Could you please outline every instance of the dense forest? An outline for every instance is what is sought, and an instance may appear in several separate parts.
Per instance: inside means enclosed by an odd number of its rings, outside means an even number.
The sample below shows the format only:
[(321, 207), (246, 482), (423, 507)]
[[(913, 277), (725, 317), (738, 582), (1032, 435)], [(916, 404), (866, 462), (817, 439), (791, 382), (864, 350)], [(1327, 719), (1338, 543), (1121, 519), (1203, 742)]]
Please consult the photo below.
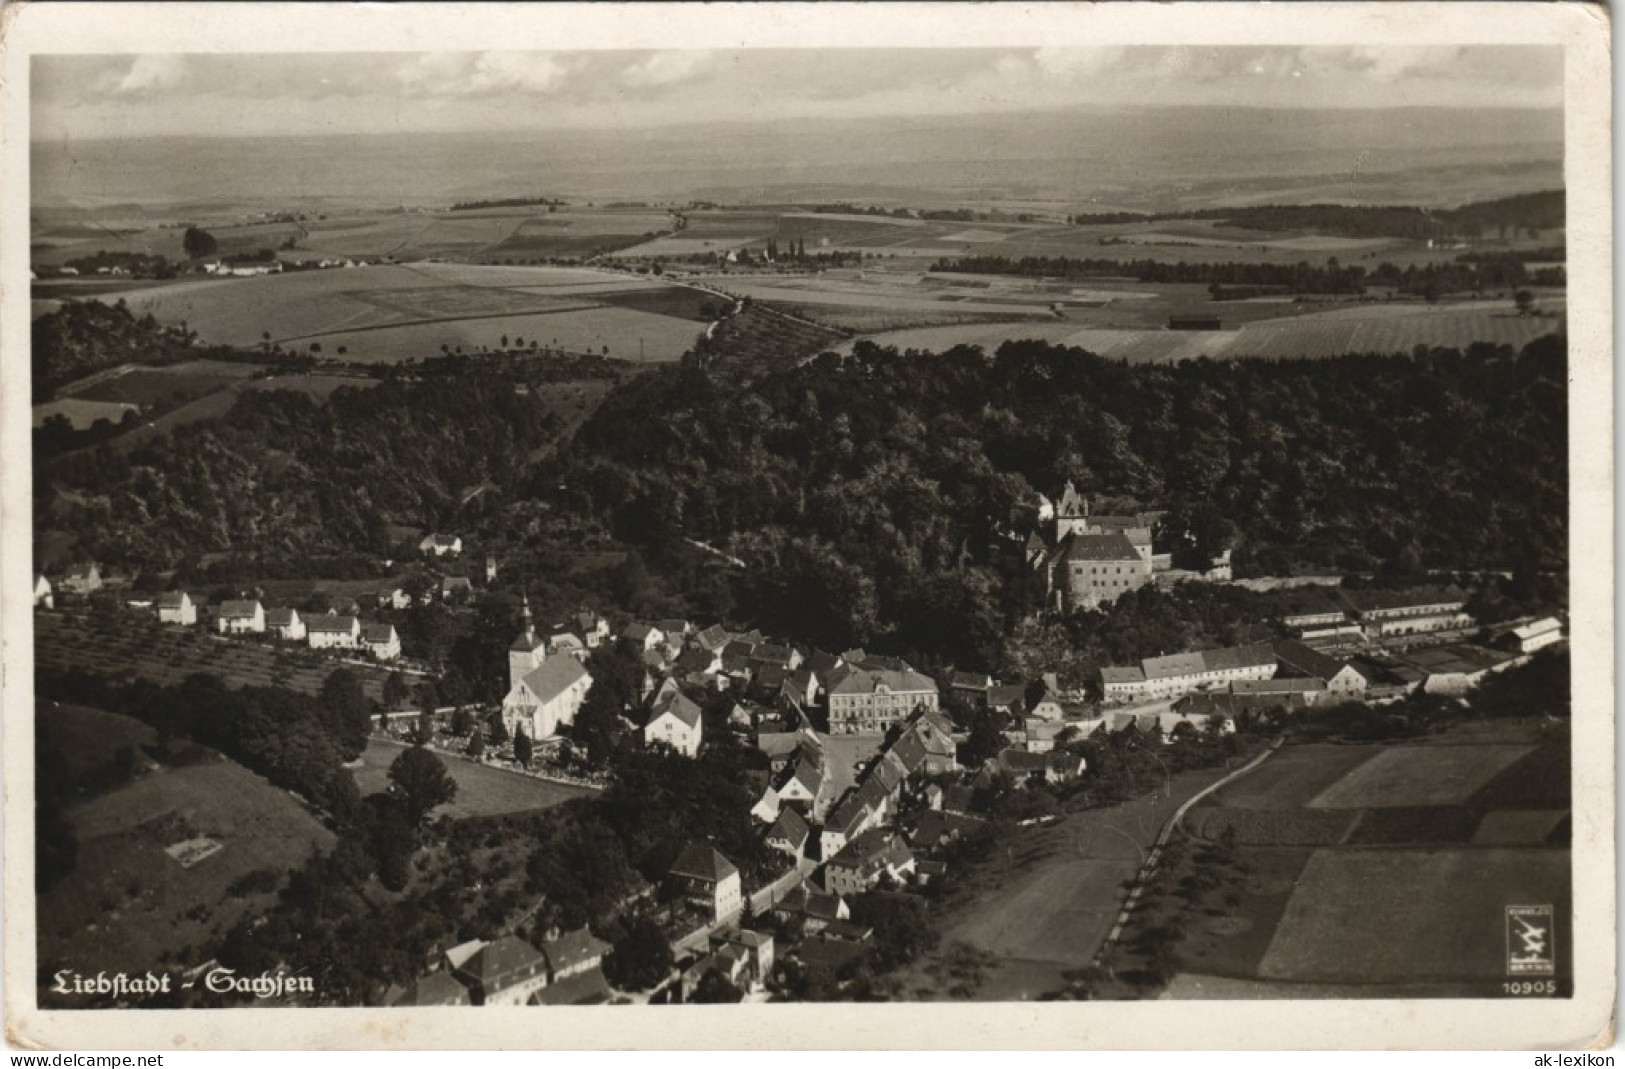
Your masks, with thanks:
[(553, 484), (558, 508), (595, 517), (617, 537), (653, 556), (682, 537), (713, 543), (745, 562), (736, 582), (739, 610), (766, 628), (782, 628), (812, 642), (924, 651), (990, 664), (1000, 633), (1035, 605), (1032, 580), (1011, 548), (1032, 521), (1024, 506), (1068, 480), (1096, 499), (1164, 507), (1191, 533), (1218, 518), (1234, 525), (1235, 560), (1242, 573), (1281, 574), (1296, 565), (1353, 569), (1397, 567), (1562, 569), (1566, 561), (1566, 363), (1564, 342), (1554, 336), (1516, 352), (1485, 346), (1400, 357), (1355, 356), (1316, 362), (1207, 362), (1135, 367), (1035, 341), (1006, 343), (992, 359), (973, 347), (910, 356), (860, 343), (851, 361), (828, 355), (742, 387), (689, 365), (650, 373), (614, 392), (577, 434)]

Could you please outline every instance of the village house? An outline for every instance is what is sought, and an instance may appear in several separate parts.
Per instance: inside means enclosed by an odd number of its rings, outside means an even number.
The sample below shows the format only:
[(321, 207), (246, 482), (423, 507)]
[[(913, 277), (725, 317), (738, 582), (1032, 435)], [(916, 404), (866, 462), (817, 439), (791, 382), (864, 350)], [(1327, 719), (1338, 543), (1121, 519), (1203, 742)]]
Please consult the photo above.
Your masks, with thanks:
[(440, 586), (440, 597), (442, 601), (455, 603), (465, 601), (473, 596), (474, 588), (470, 579), (463, 576), (448, 576), (442, 578)]
[(587, 648), (579, 636), (570, 631), (556, 630), (546, 639), (546, 648), (549, 654), (566, 653), (584, 660), (587, 652)]
[(419, 549), (422, 553), (439, 558), (450, 556), (454, 557), (460, 555), (463, 547), (459, 536), (445, 536), (431, 533), (423, 538), (419, 545)]
[(1365, 694), (1369, 684), (1368, 678), (1353, 663), (1340, 660), (1298, 641), (1283, 639), (1275, 642), (1273, 647), (1279, 667), (1279, 674), (1284, 677), (1296, 677), (1320, 680), (1324, 685), (1326, 698), (1331, 701), (1358, 700)]
[(664, 643), (665, 639), (664, 633), (652, 625), (635, 622), (627, 626), (621, 633), (622, 640), (630, 642), (641, 651), (654, 651)]
[(986, 707), (989, 689), (994, 685), (994, 680), (986, 674), (954, 671), (950, 679), (950, 692), (975, 707)]
[(286, 641), (303, 641), (306, 637), (306, 626), (296, 609), (289, 608), (270, 609), (266, 614), (266, 628), (275, 638)]
[(399, 587), (387, 587), (377, 591), (372, 595), (379, 609), (402, 610), (410, 607), (412, 600), (410, 595), (403, 589)]
[(668, 872), (668, 892), (672, 897), (699, 906), (714, 923), (725, 923), (733, 920), (742, 912), (744, 903), (740, 873), (736, 866), (710, 844), (693, 843), (686, 846)]
[(701, 744), (703, 732), (703, 718), (701, 708), (681, 693), (674, 690), (656, 701), (644, 730), (645, 745), (663, 745), (689, 758), (697, 757)]
[(784, 807), (779, 812), (777, 818), (767, 832), (764, 841), (767, 846), (780, 851), (797, 860), (803, 857), (812, 831), (807, 822), (795, 808)]
[(850, 910), (845, 900), (836, 894), (820, 891), (804, 882), (789, 892), (772, 907), (773, 916), (781, 920), (799, 921), (805, 934), (816, 934), (824, 930), (828, 925), (849, 920)]
[(932, 679), (910, 669), (897, 670), (857, 668), (849, 668), (833, 672), (826, 688), (830, 734), (881, 734), (906, 718), (918, 707), (934, 711), (938, 708), (938, 687)]
[(584, 610), (575, 616), (575, 629), (589, 650), (597, 648), (610, 637), (610, 630), (608, 622), (604, 617), (592, 612)]
[(183, 591), (161, 593), (156, 600), (157, 619), (162, 623), (189, 626), (197, 623), (197, 606), (187, 593)]
[(401, 646), (398, 634), (393, 624), (366, 624), (362, 630), (361, 643), (378, 661), (389, 661), (397, 659), (401, 656)]
[(361, 627), (358, 619), (351, 615), (340, 615), (330, 614), (309, 617), (305, 622), (307, 642), (310, 649), (336, 648), (343, 649), (356, 649), (361, 642)]
[(36, 574), (33, 589), (33, 604), (35, 608), (54, 609), (54, 593), (50, 580), (42, 574)]
[(713, 933), (710, 940), (713, 956), (731, 962), (739, 962), (743, 968), (732, 981), (737, 987), (742, 979), (750, 990), (761, 991), (771, 976), (775, 957), (774, 939), (770, 933), (744, 929)]
[(611, 945), (594, 936), (588, 926), (564, 932), (541, 943), (541, 951), (547, 962), (548, 982), (555, 984), (601, 967), (603, 958), (611, 949)]
[(1236, 680), (1229, 685), (1229, 693), (1237, 698), (1266, 702), (1296, 698), (1304, 706), (1313, 706), (1319, 704), (1329, 691), (1326, 682), (1318, 678), (1297, 678), (1280, 676), (1266, 680)]
[(229, 600), (221, 603), (216, 613), (216, 623), (218, 632), (222, 634), (264, 633), (266, 629), (266, 618), (262, 604), (256, 600)]
[(900, 837), (885, 829), (871, 828), (850, 842), (825, 865), (824, 884), (827, 891), (840, 895), (859, 894), (871, 889), (888, 877), (899, 882), (906, 882), (914, 872), (916, 861), (908, 846)]
[(476, 949), (454, 973), (467, 985), (475, 1005), (524, 1005), (548, 983), (547, 960), (533, 946), (516, 936), (506, 935)]

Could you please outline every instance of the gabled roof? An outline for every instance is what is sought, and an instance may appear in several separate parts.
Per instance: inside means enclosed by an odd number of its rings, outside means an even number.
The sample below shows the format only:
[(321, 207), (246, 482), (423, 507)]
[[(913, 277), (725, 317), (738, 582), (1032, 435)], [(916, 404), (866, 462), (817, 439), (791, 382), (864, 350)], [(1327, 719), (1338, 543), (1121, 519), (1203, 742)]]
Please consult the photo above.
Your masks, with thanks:
[(359, 622), (356, 617), (347, 615), (321, 615), (307, 618), (307, 631), (329, 633), (355, 633), (359, 628)]
[(544, 704), (556, 698), (589, 674), (579, 661), (566, 653), (547, 657), (540, 665), (525, 676), (522, 682)]
[(166, 609), (180, 608), (185, 604), (190, 602), (189, 595), (183, 591), (174, 591), (160, 594), (154, 603), (159, 607)]
[(262, 610), (260, 602), (256, 600), (229, 600), (221, 603), (217, 612), (218, 617), (228, 619), (252, 619)]
[(718, 884), (723, 880), (738, 873), (737, 867), (719, 851), (708, 844), (692, 843), (685, 847), (669, 871), (673, 875), (696, 879)]
[(986, 690), (994, 684), (991, 677), (983, 673), (974, 673), (958, 671), (953, 671), (951, 678), (950, 686), (956, 689)]
[(803, 752), (791, 769), (789, 778), (799, 782), (808, 793), (816, 797), (821, 789), (825, 780), (824, 770), (821, 760), (808, 756)]
[(1072, 533), (1064, 539), (1057, 553), (1058, 558), (1070, 561), (1097, 562), (1142, 562), (1143, 558), (1130, 540), (1123, 533), (1087, 534)]
[(689, 631), (689, 625), (686, 621), (678, 619), (664, 619), (656, 622), (655, 626), (669, 638), (680, 639)]
[(785, 805), (780, 810), (779, 815), (767, 834), (767, 838), (785, 841), (798, 851), (803, 848), (810, 834), (810, 829), (807, 823), (795, 809)]
[(906, 771), (911, 773), (917, 770), (925, 761), (927, 749), (916, 730), (911, 729), (904, 732), (888, 751), (895, 756), (897, 760)]
[(649, 723), (651, 724), (668, 715), (672, 716), (690, 728), (696, 727), (701, 722), (702, 712), (700, 707), (680, 692), (672, 692), (659, 699), (653, 708)]
[(1132, 684), (1145, 681), (1145, 673), (1139, 666), (1125, 666), (1123, 667), (1102, 667), (1100, 672), (1103, 684), (1110, 685)]
[(362, 636), (363, 641), (373, 645), (382, 644), (386, 645), (398, 641), (395, 629), (391, 624), (368, 624), (363, 627)]
[(895, 754), (894, 750), (889, 750), (874, 764), (869, 773), (868, 780), (875, 782), (889, 794), (895, 791), (907, 777), (908, 770), (904, 765), (902, 759)]
[(1279, 663), (1295, 671), (1311, 677), (1329, 681), (1346, 667), (1345, 663), (1295, 640), (1281, 639), (1274, 643), (1273, 649)]
[(579, 928), (562, 933), (558, 938), (543, 942), (541, 949), (547, 960), (552, 971), (556, 973), (571, 968), (584, 962), (602, 958), (611, 948), (610, 944), (594, 936), (586, 925)]
[(726, 646), (729, 640), (729, 635), (725, 628), (718, 625), (714, 625), (699, 632), (696, 637), (696, 641), (706, 650), (714, 652)]
[(758, 732), (756, 740), (756, 748), (770, 757), (786, 756), (795, 752), (799, 744), (801, 736), (796, 732)]
[(481, 948), (460, 969), (481, 984), (487, 996), (509, 985), (521, 973), (530, 973), (538, 966), (545, 967), (545, 961), (537, 950), (528, 943), (511, 934), (499, 938)]
[(674, 666), (678, 671), (691, 673), (709, 671), (716, 663), (716, 657), (714, 653), (700, 646), (688, 646), (680, 653), (674, 662)]
[(787, 645), (763, 642), (756, 645), (752, 650), (752, 656), (756, 659), (787, 668), (789, 663), (793, 658), (793, 650)]
[(1220, 671), (1274, 666), (1278, 661), (1271, 643), (1256, 643), (1249, 645), (1203, 651), (1203, 659), (1206, 669), (1210, 671)]
[(827, 685), (830, 695), (843, 695), (873, 693), (883, 687), (891, 691), (908, 693), (921, 692), (938, 693), (937, 684), (928, 677), (911, 670), (871, 670), (864, 668), (850, 668), (833, 674)]
[(1326, 690), (1326, 680), (1316, 677), (1303, 678), (1277, 678), (1265, 680), (1235, 680), (1230, 685), (1231, 693), (1239, 696), (1290, 693), (1312, 693)]
[(814, 648), (805, 658), (805, 669), (810, 671), (816, 676), (821, 678), (841, 664), (841, 659), (836, 655), (820, 649)]
[(297, 611), (291, 608), (277, 608), (268, 610), (266, 614), (266, 622), (269, 627), (285, 628), (290, 627), (299, 619)]
[(1019, 684), (999, 684), (989, 688), (987, 697), (988, 705), (996, 707), (1006, 707), (1023, 702), (1025, 693), (1025, 685)]
[(622, 632), (621, 637), (636, 642), (645, 642), (656, 629), (650, 625), (639, 623), (634, 623), (627, 626)]
[(758, 687), (775, 690), (782, 686), (789, 678), (789, 672), (781, 665), (774, 663), (764, 663), (758, 662), (759, 666), (754, 674), (754, 682)]

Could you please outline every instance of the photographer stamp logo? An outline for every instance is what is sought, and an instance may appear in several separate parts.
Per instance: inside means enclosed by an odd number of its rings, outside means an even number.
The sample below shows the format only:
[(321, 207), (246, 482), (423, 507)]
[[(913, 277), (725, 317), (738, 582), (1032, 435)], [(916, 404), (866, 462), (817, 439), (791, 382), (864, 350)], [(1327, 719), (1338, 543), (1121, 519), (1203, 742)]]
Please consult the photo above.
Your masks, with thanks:
[(1551, 905), (1527, 906), (1506, 906), (1507, 973), (1516, 976), (1552, 976), (1555, 972), (1555, 935), (1553, 927), (1553, 909)]

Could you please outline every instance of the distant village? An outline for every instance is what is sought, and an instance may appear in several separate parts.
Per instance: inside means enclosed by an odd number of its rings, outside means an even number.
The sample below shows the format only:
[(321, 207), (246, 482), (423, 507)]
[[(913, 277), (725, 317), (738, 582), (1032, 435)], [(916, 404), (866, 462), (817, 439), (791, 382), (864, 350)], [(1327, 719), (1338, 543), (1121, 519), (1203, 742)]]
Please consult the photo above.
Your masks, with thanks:
[[(695, 759), (708, 744), (701, 703), (725, 694), (731, 701), (727, 729), (762, 753), (768, 770), (749, 813), (767, 846), (783, 856), (782, 872), (751, 887), (736, 863), (708, 842), (692, 841), (671, 866), (662, 894), (673, 904), (672, 948), (678, 964), (668, 995), (684, 1001), (713, 973), (755, 1000), (765, 998), (775, 959), (774, 934), (752, 919), (770, 915), (797, 923), (806, 936), (798, 952), (839, 958), (875, 935), (851, 919), (848, 898), (874, 889), (922, 889), (947, 873), (946, 847), (987, 818), (971, 804), (976, 791), (1001, 778), (1018, 788), (1071, 783), (1091, 773), (1066, 743), (1100, 733), (1133, 732), (1164, 744), (1196, 733), (1222, 737), (1248, 717), (1287, 716), (1343, 702), (1388, 703), (1419, 693), (1456, 696), (1565, 637), (1559, 618), (1477, 621), (1461, 597), (1369, 590), (1344, 592), (1347, 609), (1281, 617), (1269, 639), (1229, 648), (1185, 650), (1102, 668), (1088, 689), (1063, 689), (1054, 673), (1014, 680), (965, 669), (930, 675), (901, 659), (854, 649), (830, 653), (781, 636), (682, 619), (631, 620), (618, 626), (590, 607), (540, 627), (524, 598), (522, 629), (508, 649), (507, 695), (481, 715), (500, 719), (506, 738), (526, 737), (541, 757), (531, 773), (556, 776), (545, 759), (566, 743), (593, 682), (588, 654), (612, 642), (638, 656), (641, 705), (622, 717), (644, 746)], [(1039, 529), (1023, 542), (1026, 561), (1043, 578), (1050, 610), (1097, 609), (1152, 583), (1232, 581), (1228, 551), (1202, 571), (1177, 570), (1151, 543), (1160, 514), (1095, 515), (1070, 483), (1054, 501), (1038, 501)], [(572, 1002), (604, 987), (601, 965), (610, 945), (585, 928), (553, 933), (538, 946), (513, 935), (449, 947), (416, 983), (389, 995), (395, 1005), (511, 1005)], [(303, 646), (336, 659), (404, 665), (397, 628), (359, 612), (304, 613), (248, 596), (203, 606), (185, 589), (124, 600), (163, 627), (206, 629), (225, 641), (256, 640)], [(1001, 749), (970, 768), (959, 760), (968, 734), (946, 711), (948, 700), (1008, 715)], [(35, 579), (34, 607), (46, 611), (101, 591), (105, 580), (95, 563)], [(429, 533), (417, 547), (426, 563), (458, 559), (465, 549), (460, 536)], [(471, 577), (446, 575), (420, 598), (465, 601), (475, 590)], [(365, 600), (383, 611), (412, 604), (406, 590), (388, 584)], [(417, 711), (384, 709), (377, 730), (396, 734)], [(512, 754), (493, 746), (474, 759), (519, 767)], [(498, 561), (486, 559), (485, 583), (496, 581)]]

